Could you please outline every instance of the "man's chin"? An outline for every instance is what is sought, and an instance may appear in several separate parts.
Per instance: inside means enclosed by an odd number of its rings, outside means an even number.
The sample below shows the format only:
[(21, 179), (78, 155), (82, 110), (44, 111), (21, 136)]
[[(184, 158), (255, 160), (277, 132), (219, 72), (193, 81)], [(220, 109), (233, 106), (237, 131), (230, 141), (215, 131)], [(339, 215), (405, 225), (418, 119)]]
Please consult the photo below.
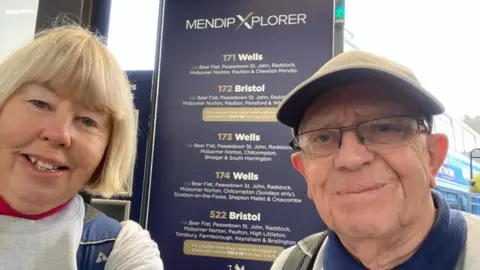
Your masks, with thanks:
[(380, 211), (371, 215), (364, 213), (361, 215), (349, 215), (344, 218), (340, 219), (336, 219), (336, 221), (333, 230), (338, 234), (342, 234), (349, 237), (356, 238), (372, 238), (379, 237), (383, 235), (388, 232), (388, 224), (385, 224), (385, 220), (382, 216)]
[(369, 226), (365, 226), (351, 225), (353, 226), (343, 227), (341, 229), (334, 231), (340, 236), (345, 236), (351, 238), (364, 238), (362, 239), (371, 238), (376, 238), (380, 237), (384, 234), (384, 230), (380, 228)]

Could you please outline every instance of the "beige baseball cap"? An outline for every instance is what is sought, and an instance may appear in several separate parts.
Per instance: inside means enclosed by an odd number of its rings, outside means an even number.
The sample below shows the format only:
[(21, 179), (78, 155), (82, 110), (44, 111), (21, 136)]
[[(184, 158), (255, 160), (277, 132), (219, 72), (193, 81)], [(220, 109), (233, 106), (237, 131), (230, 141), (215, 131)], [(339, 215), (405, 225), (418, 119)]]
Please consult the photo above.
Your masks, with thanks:
[(281, 123), (293, 129), (294, 134), (297, 134), (298, 128), (307, 108), (324, 93), (337, 86), (368, 80), (376, 80), (394, 86), (390, 89), (397, 91), (401, 91), (413, 101), (417, 102), (423, 111), (430, 116), (440, 114), (445, 111), (444, 107), (439, 100), (438, 100), (426, 90), (422, 86), (412, 71), (404, 66), (383, 57), (367, 52), (360, 50), (355, 50), (340, 54), (329, 61), (325, 64), (312, 76), (293, 89), (282, 101), (278, 107), (277, 112), (277, 120)]

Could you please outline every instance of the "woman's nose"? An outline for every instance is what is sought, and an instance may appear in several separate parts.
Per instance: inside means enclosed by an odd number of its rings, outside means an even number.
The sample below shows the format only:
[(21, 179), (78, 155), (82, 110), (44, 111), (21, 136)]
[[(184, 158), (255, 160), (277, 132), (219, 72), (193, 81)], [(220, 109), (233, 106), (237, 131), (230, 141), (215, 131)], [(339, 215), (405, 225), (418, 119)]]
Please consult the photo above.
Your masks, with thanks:
[(70, 147), (71, 143), (71, 122), (67, 116), (58, 114), (48, 122), (43, 130), (41, 134), (41, 139), (47, 141), (53, 145), (61, 147), (66, 148)]

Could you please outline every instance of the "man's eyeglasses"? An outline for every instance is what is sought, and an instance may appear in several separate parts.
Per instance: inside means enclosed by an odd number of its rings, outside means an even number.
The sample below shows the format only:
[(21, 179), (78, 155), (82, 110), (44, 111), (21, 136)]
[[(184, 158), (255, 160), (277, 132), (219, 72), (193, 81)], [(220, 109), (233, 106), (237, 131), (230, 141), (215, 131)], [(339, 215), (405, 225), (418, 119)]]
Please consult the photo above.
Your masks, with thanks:
[(322, 157), (330, 155), (336, 152), (341, 146), (342, 142), (343, 132), (350, 130), (355, 130), (359, 140), (362, 143), (368, 148), (372, 150), (379, 150), (396, 146), (400, 143), (406, 142), (417, 134), (430, 132), (430, 128), (427, 122), (424, 118), (419, 119), (409, 116), (391, 116), (389, 117), (384, 117), (362, 122), (351, 126), (345, 127), (323, 128), (304, 132), (298, 135), (290, 142), (290, 146), (297, 151), (302, 151), (309, 155), (316, 157)]

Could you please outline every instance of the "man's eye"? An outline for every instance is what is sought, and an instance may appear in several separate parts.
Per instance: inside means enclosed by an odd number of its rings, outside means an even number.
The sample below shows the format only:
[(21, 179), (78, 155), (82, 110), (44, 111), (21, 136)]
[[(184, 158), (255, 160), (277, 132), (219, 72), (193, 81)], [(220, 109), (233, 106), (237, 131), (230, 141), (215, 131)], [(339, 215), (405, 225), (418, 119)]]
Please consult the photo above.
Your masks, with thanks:
[(374, 131), (377, 132), (400, 132), (402, 129), (400, 125), (386, 124), (378, 124), (374, 127)]
[(322, 135), (318, 135), (316, 141), (318, 142), (325, 143), (323, 142), (328, 142), (330, 140), (330, 136), (325, 134), (320, 134)]

